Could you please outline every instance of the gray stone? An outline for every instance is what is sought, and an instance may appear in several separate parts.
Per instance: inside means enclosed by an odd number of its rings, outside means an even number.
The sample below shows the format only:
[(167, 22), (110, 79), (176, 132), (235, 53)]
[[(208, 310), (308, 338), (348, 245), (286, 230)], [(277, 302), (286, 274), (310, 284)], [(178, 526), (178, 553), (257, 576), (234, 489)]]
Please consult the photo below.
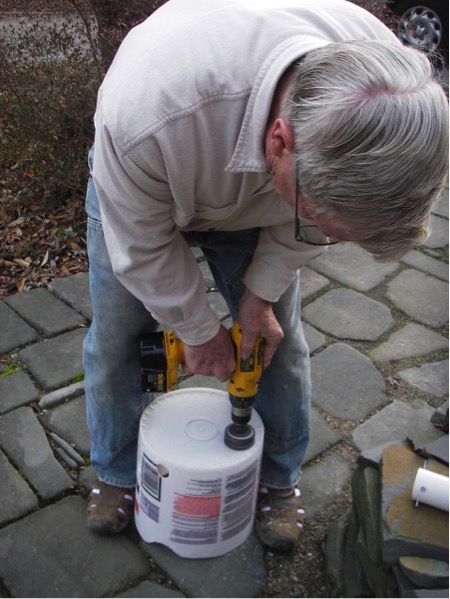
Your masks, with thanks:
[(385, 448), (393, 444), (399, 444), (403, 441), (398, 439), (396, 440), (391, 440), (378, 446), (365, 449), (360, 452), (357, 458), (358, 465), (364, 468), (369, 467), (379, 469), (381, 465), (381, 460), (382, 454)]
[(16, 465), (21, 469), (29, 483), (35, 488), (39, 495), (45, 499), (51, 498), (67, 490), (72, 486), (73, 482), (66, 472), (55, 458), (51, 450), (45, 434), (31, 408), (19, 408), (0, 417), (0, 444)]
[(357, 520), (354, 510), (349, 521), (349, 526), (347, 532), (344, 556), (344, 597), (371, 597), (370, 588), (364, 570), (363, 565), (356, 551), (359, 529)]
[(326, 457), (316, 464), (312, 464), (305, 467), (302, 474), (299, 485), (304, 500), (306, 512), (306, 518), (311, 519), (335, 501), (336, 499), (341, 497), (345, 487), (349, 483), (353, 469), (353, 465), (337, 454), (333, 454)]
[(351, 435), (351, 441), (356, 448), (361, 451), (387, 443), (394, 439), (400, 439), (404, 440), (413, 435), (420, 435), (424, 440), (431, 441), (440, 437), (442, 433), (436, 430), (429, 422), (434, 410), (425, 402), (421, 400), (416, 400), (410, 405), (398, 400), (394, 401), (355, 429)]
[(104, 537), (91, 533), (86, 526), (86, 502), (78, 497), (67, 497), (56, 504), (46, 507), (0, 531), (0, 576), (13, 597), (96, 597), (109, 596), (121, 590), (132, 580), (137, 580), (149, 574), (149, 566), (145, 558), (129, 539), (122, 535)]
[(200, 388), (208, 388), (220, 390), (225, 391), (227, 390), (227, 382), (220, 382), (217, 378), (210, 376), (198, 375), (194, 375), (186, 378), (178, 384), (177, 388), (183, 389), (199, 387)]
[(163, 545), (142, 543), (143, 548), (168, 575), (178, 588), (189, 597), (216, 597), (225, 598), (258, 597), (266, 585), (266, 574), (264, 562), (264, 548), (253, 531), (247, 540), (239, 547), (223, 556), (205, 560), (195, 559), (185, 559), (178, 556), (172, 551)]
[(125, 598), (182, 598), (186, 596), (173, 589), (168, 588), (147, 580), (123, 593), (116, 595), (116, 597)]
[(51, 430), (61, 436), (65, 441), (74, 446), (77, 451), (81, 452), (84, 456), (89, 456), (91, 445), (91, 439), (86, 417), (86, 401), (85, 396), (80, 396), (49, 411), (44, 416), (43, 421)]
[(369, 353), (370, 357), (376, 362), (387, 362), (414, 357), (420, 357), (438, 351), (444, 350), (448, 348), (448, 339), (442, 335), (430, 330), (423, 326), (411, 323), (396, 332), (385, 342), (381, 344)]
[(75, 462), (76, 465), (80, 466), (84, 466), (85, 464), (84, 460), (72, 446), (58, 435), (56, 433), (50, 432), (49, 435), (54, 442), (58, 447), (60, 449)]
[(23, 516), (38, 506), (38, 499), (25, 481), (13, 467), (7, 459), (5, 455), (0, 451), (0, 478), (1, 482), (0, 489), (0, 525), (4, 526), (7, 522)]
[(402, 262), (409, 266), (433, 276), (444, 281), (449, 281), (449, 269), (448, 264), (439, 260), (433, 258), (417, 250), (413, 250), (407, 254), (402, 258)]
[(83, 328), (72, 331), (30, 347), (23, 350), (19, 353), (19, 359), (26, 364), (27, 368), (42, 387), (47, 390), (52, 390), (65, 385), (71, 381), (75, 376), (83, 372), (82, 349), (83, 342), (88, 330)]
[(433, 457), (442, 463), (449, 465), (449, 450), (448, 435), (444, 435), (436, 440), (425, 444), (425, 446), (421, 448), (415, 447), (416, 451), (425, 457), (431, 456)]
[(25, 320), (35, 328), (41, 331), (47, 336), (51, 337), (63, 332), (73, 329), (84, 323), (85, 319), (62, 301), (58, 299), (46, 289), (42, 288), (38, 288), (26, 292), (8, 297), (4, 301), (11, 307)]
[(326, 539), (323, 546), (323, 550), (325, 557), (325, 564), (327, 581), (327, 585), (330, 589), (330, 597), (343, 597), (344, 589), (344, 559), (346, 535), (352, 512), (351, 506), (344, 514), (331, 522)]
[(303, 309), (302, 315), (305, 320), (322, 331), (340, 339), (375, 341), (393, 326), (394, 322), (389, 308), (351, 289), (334, 289), (320, 297)]
[[(354, 506), (363, 536), (363, 543), (368, 556), (368, 562), (379, 565), (381, 562), (381, 545), (380, 516), (381, 478), (379, 470), (372, 468), (367, 468), (361, 469), (359, 468), (355, 470), (352, 480), (352, 493)], [(363, 562), (364, 557), (360, 556)]]
[(324, 275), (356, 290), (361, 292), (370, 291), (398, 269), (399, 263), (392, 263), (387, 265), (383, 265), (378, 262), (367, 252), (355, 244), (346, 243), (344, 244), (338, 244), (329, 248), (328, 251), (312, 261), (309, 266)]
[(87, 491), (91, 491), (97, 478), (97, 474), (92, 466), (89, 466), (83, 470), (79, 477), (79, 482), (84, 486)]
[(216, 284), (208, 263), (206, 260), (201, 260), (198, 265), (203, 277), (207, 289), (212, 290), (216, 289)]
[(386, 297), (392, 301), (395, 306), (412, 318), (426, 325), (434, 327), (440, 327), (444, 325), (448, 322), (449, 305), (448, 300), (448, 284), (433, 277), (425, 273), (412, 269), (403, 271), (388, 283)]
[(207, 299), (210, 306), (220, 321), (224, 319), (229, 315), (229, 310), (224, 298), (219, 292), (212, 292), (207, 294)]
[(368, 595), (351, 595), (354, 596), (387, 597), (396, 597), (397, 584), (390, 567), (382, 562), (376, 562), (372, 561), (370, 544), (365, 541), (362, 529), (360, 527), (356, 542), (355, 551), (357, 556), (362, 566), (365, 577), (369, 586), (373, 593)]
[(38, 391), (29, 377), (23, 371), (0, 378), (0, 415), (21, 406), (26, 405), (38, 399), (39, 395)]
[(416, 368), (412, 368), (401, 371), (398, 373), (401, 378), (413, 386), (424, 392), (440, 397), (442, 397), (449, 392), (449, 360), (443, 360), (443, 361), (426, 364)]
[(400, 567), (403, 572), (417, 587), (425, 589), (434, 588), (448, 588), (449, 582), (449, 564), (444, 561), (408, 556), (402, 556), (399, 560)]
[(437, 204), (433, 209), (433, 213), (442, 217), (449, 218), (449, 189), (448, 185), (444, 189), (441, 195)]
[(30, 326), (22, 319), (3, 301), (0, 304), (0, 355), (8, 352), (14, 349), (35, 341), (39, 338), (37, 331)]
[(321, 291), (329, 285), (329, 280), (325, 277), (311, 269), (307, 267), (303, 267), (300, 272), (300, 283), (301, 297), (302, 301), (310, 297), (315, 295)]
[(436, 599), (441, 598), (448, 599), (449, 595), (449, 588), (445, 589), (414, 589), (406, 595), (402, 595), (402, 597), (420, 598), (429, 599)]
[[(382, 533), (382, 554), (384, 563), (397, 564), (399, 556), (416, 556), (441, 560), (447, 560), (449, 546), (448, 513), (425, 504), (416, 507), (411, 496), (412, 486), (418, 470), (423, 464), (423, 459), (416, 455), (410, 448), (404, 445), (393, 445), (384, 450), (382, 458), (382, 491), (381, 495)], [(427, 470), (448, 476), (448, 467), (430, 458), (427, 463)]]
[(434, 249), (444, 247), (449, 244), (449, 225), (448, 220), (438, 217), (440, 216), (433, 215), (431, 219), (431, 234), (429, 238), (422, 244), (425, 247)]
[(304, 464), (306, 464), (327, 449), (341, 440), (341, 436), (335, 431), (317, 411), (313, 408), (311, 411), (311, 429), (310, 442), (304, 460)]
[(45, 395), (40, 399), (39, 403), (39, 407), (43, 410), (49, 409), (67, 401), (84, 393), (84, 381), (80, 381), (54, 391)]
[(383, 378), (369, 359), (356, 350), (345, 344), (339, 343), (324, 350), (311, 359), (312, 384), (312, 400), (314, 404), (330, 415), (348, 420), (357, 421), (363, 418), (376, 409), (382, 406), (385, 400), (385, 386)]
[(324, 335), (311, 326), (307, 323), (302, 323), (306, 342), (309, 348), (310, 355), (314, 354), (317, 350), (325, 346), (326, 341)]
[(53, 280), (50, 288), (54, 291), (55, 295), (59, 297), (68, 304), (75, 310), (83, 315), (87, 320), (92, 321), (92, 309), (90, 300), (89, 281), (89, 276), (88, 271), (71, 276)]

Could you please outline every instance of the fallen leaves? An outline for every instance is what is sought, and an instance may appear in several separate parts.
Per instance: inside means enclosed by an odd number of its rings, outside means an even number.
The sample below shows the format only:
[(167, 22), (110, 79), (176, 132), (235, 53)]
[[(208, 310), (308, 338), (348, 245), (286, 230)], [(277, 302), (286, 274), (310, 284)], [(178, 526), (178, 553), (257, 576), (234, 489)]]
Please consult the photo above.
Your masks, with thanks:
[(12, 218), (5, 217), (0, 224), (0, 299), (30, 289), (49, 285), (54, 278), (60, 278), (88, 270), (86, 250), (84, 210), (80, 199), (73, 199), (66, 202), (60, 207), (48, 213), (36, 204), (26, 208), (16, 209)]

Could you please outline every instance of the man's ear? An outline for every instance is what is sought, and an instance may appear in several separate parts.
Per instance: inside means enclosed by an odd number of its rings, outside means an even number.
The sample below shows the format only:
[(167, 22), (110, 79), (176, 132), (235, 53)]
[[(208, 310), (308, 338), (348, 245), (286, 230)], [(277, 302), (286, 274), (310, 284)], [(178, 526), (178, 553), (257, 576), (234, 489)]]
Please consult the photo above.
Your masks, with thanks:
[(268, 141), (271, 153), (279, 159), (285, 153), (294, 154), (295, 146), (294, 134), (286, 119), (279, 117), (274, 122), (269, 132)]

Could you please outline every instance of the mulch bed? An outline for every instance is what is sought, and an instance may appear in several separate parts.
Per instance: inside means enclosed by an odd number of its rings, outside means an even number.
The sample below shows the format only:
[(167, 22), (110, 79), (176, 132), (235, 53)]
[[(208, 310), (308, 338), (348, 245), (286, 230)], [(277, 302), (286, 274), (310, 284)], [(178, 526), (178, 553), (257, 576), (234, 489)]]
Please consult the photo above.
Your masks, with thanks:
[(74, 198), (48, 213), (44, 212), (37, 204), (7, 212), (0, 221), (0, 299), (34, 288), (48, 286), (53, 279), (71, 275), (88, 270), (86, 247), (84, 214), (82, 201)]

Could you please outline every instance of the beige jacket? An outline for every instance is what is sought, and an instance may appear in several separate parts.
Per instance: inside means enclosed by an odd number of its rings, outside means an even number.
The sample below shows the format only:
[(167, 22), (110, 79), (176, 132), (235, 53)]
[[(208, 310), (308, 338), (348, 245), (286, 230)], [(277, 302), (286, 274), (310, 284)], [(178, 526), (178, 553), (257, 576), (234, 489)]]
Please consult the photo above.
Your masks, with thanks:
[(273, 95), (279, 78), (291, 63), (311, 50), (331, 42), (352, 39), (395, 39), (394, 35), (373, 16), (345, 0), (171, 0), (142, 24), (132, 30), (124, 41), (99, 91), (95, 123), (94, 181), (99, 196), (105, 235), (114, 271), (121, 282), (145, 305), (158, 321), (173, 328), (185, 342), (194, 345), (208, 341), (218, 332), (219, 324), (206, 299), (204, 283), (193, 256), (179, 230), (232, 230), (261, 227), (259, 245), (244, 280), (246, 287), (262, 298), (275, 303), (290, 283), (300, 267), (320, 253), (322, 249), (295, 242), (292, 209), (276, 196), (265, 164), (263, 138)]

